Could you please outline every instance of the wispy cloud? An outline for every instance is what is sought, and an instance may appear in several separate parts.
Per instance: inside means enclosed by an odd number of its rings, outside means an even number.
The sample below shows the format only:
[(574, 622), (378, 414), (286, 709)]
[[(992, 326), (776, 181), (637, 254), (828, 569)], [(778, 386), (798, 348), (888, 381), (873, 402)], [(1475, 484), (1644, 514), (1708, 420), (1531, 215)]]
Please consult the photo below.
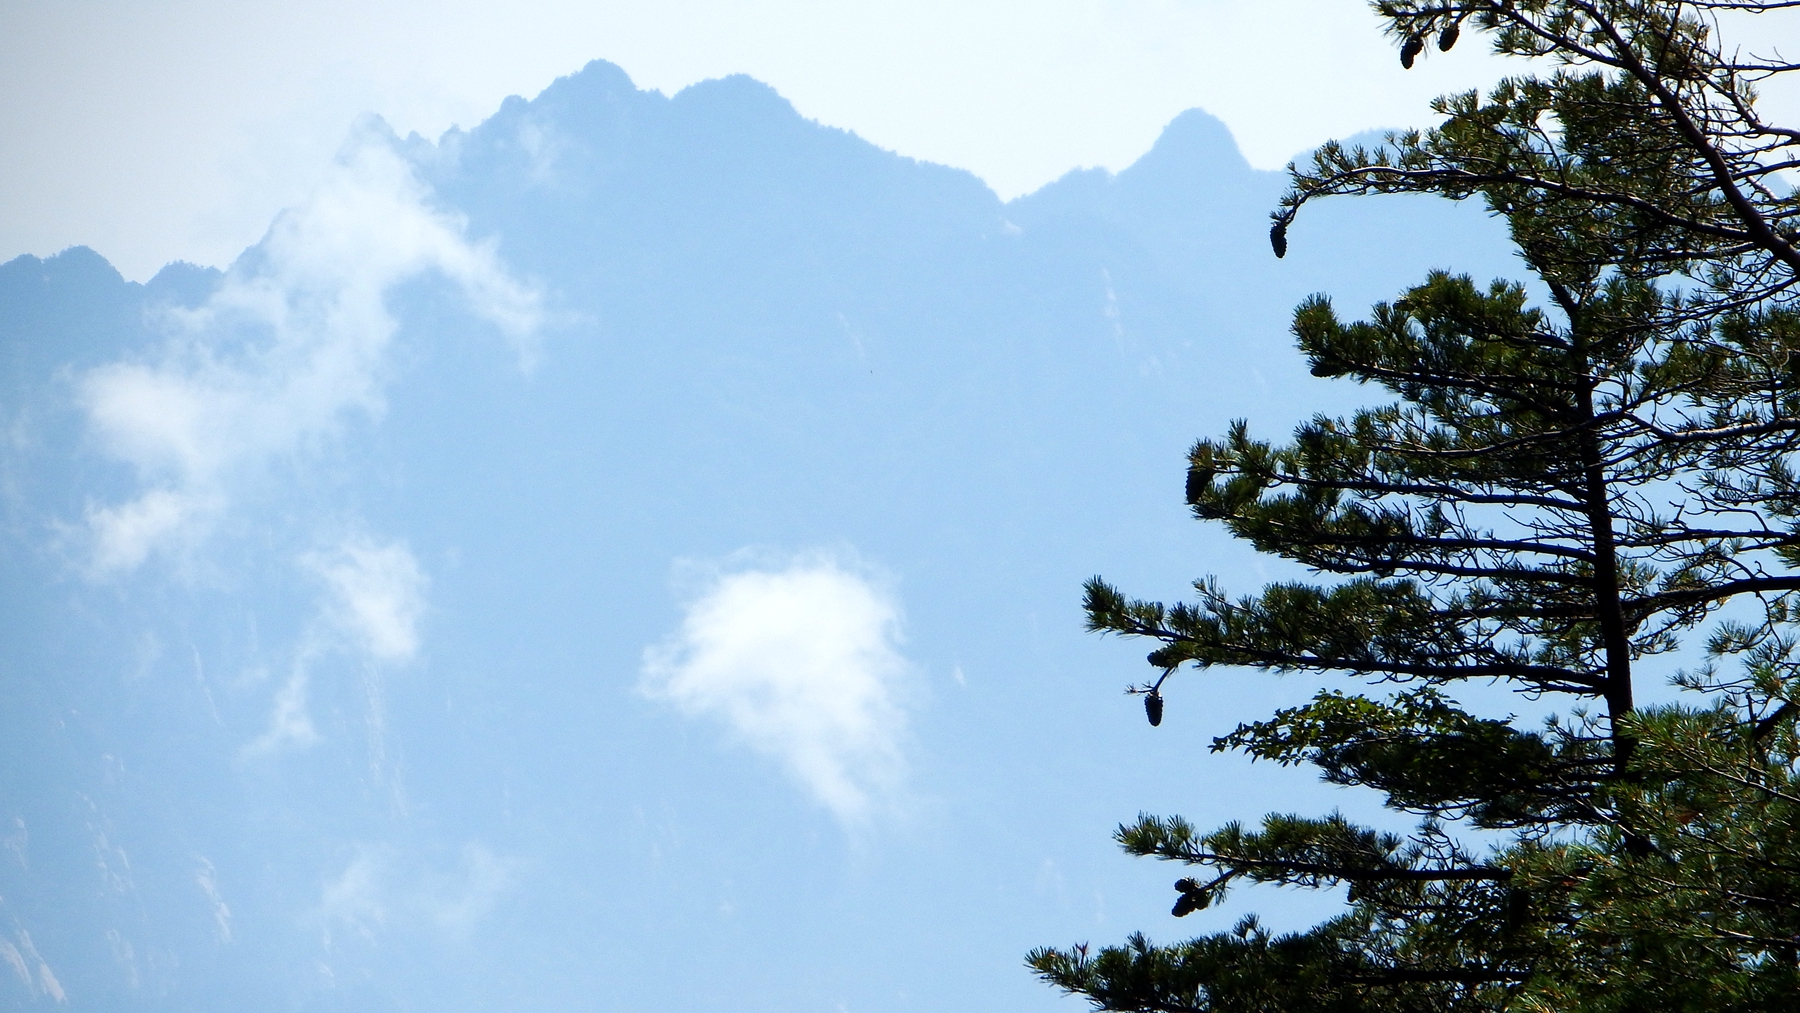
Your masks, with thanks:
[(212, 862), (204, 857), (199, 857), (200, 865), (195, 875), (195, 882), (205, 896), (212, 912), (215, 925), (215, 934), (220, 942), (228, 943), (232, 942), (231, 913), (229, 907), (223, 899), (219, 890), (215, 868)]
[(90, 568), (97, 576), (132, 570), (154, 553), (194, 543), (230, 504), (233, 477), (329, 439), (350, 416), (379, 414), (383, 406), (383, 361), (398, 326), (386, 307), (386, 292), (410, 278), (435, 272), (456, 284), (476, 314), (491, 321), (515, 342), (523, 363), (529, 364), (541, 315), (539, 294), (510, 275), (489, 245), (468, 240), (463, 219), (433, 208), (429, 192), (384, 136), (371, 128), (349, 145), (324, 184), (309, 200), (279, 216), (261, 246), (239, 264), (204, 306), (170, 315), (171, 340), (155, 358), (98, 367), (80, 379), (79, 398), (100, 447), (138, 472), (140, 493), (124, 502), (90, 505), (85, 519), (91, 535)]
[(35, 988), (35, 980), (31, 969), (18, 949), (11, 942), (0, 938), (0, 959), (4, 959), (24, 985), (29, 989)]
[(381, 669), (414, 660), (420, 648), (419, 620), (425, 610), (425, 594), (429, 581), (411, 550), (401, 541), (381, 542), (364, 535), (352, 535), (327, 548), (301, 554), (297, 564), (324, 584), (317, 623), (297, 647), (288, 678), (275, 693), (266, 730), (244, 747), (243, 756), (250, 757), (308, 747), (320, 740), (307, 704), (314, 669), (326, 654), (341, 652), (364, 663), (362, 683), (369, 702), (367, 720), (374, 775), (383, 777), (385, 721)]
[(311, 719), (307, 704), (310, 658), (303, 655), (295, 664), (288, 678), (277, 692), (272, 705), (268, 728), (243, 748), (243, 755), (247, 757), (259, 756), (287, 749), (302, 749), (316, 743), (319, 737)]
[(325, 581), (330, 593), (325, 613), (332, 623), (352, 638), (357, 647), (374, 660), (392, 663), (411, 661), (419, 647), (418, 622), (423, 610), (427, 579), (410, 549), (401, 542), (381, 544), (366, 537), (350, 537), (329, 551), (317, 551), (303, 555), (301, 564)]
[(910, 666), (901, 653), (901, 611), (894, 597), (852, 565), (832, 554), (814, 553), (775, 566), (718, 573), (688, 607), (678, 633), (645, 652), (643, 689), (689, 714), (723, 720), (743, 743), (780, 761), (804, 787), (848, 824), (866, 820), (878, 798), (897, 787), (902, 768), (901, 742), (907, 720), (899, 697)]
[(330, 878), (321, 889), (318, 914), (328, 941), (335, 930), (372, 942), (385, 927), (426, 926), (457, 937), (471, 933), (512, 885), (515, 862), (497, 855), (480, 842), (465, 843), (458, 863), (444, 867), (415, 855), (409, 858), (389, 846), (366, 846), (359, 849), (339, 874)]
[(33, 997), (44, 996), (59, 1004), (67, 1003), (67, 996), (56, 975), (38, 952), (29, 935), (23, 928), (17, 928), (15, 935), (18, 945), (14, 946), (12, 942), (0, 938), (0, 956), (13, 970)]
[(327, 882), (321, 892), (319, 910), (329, 942), (333, 929), (346, 929), (368, 941), (372, 941), (375, 933), (387, 920), (387, 860), (380, 849), (365, 848), (359, 850), (342, 872)]

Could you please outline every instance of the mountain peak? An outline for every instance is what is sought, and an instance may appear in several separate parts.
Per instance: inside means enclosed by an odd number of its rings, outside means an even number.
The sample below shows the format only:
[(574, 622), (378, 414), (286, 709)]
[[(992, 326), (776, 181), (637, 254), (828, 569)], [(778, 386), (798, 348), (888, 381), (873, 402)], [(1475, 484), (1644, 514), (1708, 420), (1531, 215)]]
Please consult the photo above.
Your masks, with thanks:
[(1149, 152), (1119, 174), (1120, 183), (1128, 185), (1134, 180), (1153, 178), (1164, 184), (1168, 175), (1175, 174), (1210, 183), (1244, 180), (1256, 173), (1241, 153), (1229, 129), (1222, 121), (1201, 109), (1195, 108), (1180, 113), (1166, 126)]
[[(657, 94), (639, 89), (624, 69), (606, 60), (594, 59), (575, 73), (559, 77), (548, 86), (529, 104), (554, 106), (602, 101), (616, 101), (623, 98)], [(522, 98), (515, 96), (508, 99), (509, 103), (525, 104)]]

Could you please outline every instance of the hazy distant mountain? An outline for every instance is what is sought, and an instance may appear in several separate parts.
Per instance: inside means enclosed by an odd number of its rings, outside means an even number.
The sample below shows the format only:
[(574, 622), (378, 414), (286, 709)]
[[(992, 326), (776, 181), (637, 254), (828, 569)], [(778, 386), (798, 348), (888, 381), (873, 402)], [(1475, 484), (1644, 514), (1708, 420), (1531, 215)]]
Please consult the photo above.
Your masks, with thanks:
[[(1207, 739), (1307, 688), (1187, 679), (1155, 735), (1118, 690), (1141, 675), (1137, 649), (1080, 633), (1079, 582), (1096, 571), (1171, 597), (1209, 570), (1247, 590), (1268, 573), (1186, 517), (1180, 499), (1184, 447), (1245, 415), (1270, 434), (1362, 395), (1308, 379), (1285, 334), (1292, 304), (1322, 289), (1353, 313), (1439, 266), (1507, 273), (1503, 239), (1475, 207), (1375, 199), (1308, 208), (1283, 262), (1269, 254), (1265, 228), (1284, 179), (1246, 166), (1220, 122), (1192, 110), (1125, 172), (1080, 171), (1009, 203), (968, 173), (901, 157), (802, 118), (770, 88), (739, 76), (661, 96), (599, 61), (466, 132), (400, 140), (371, 124), (348, 145), (338, 176), (225, 272), (177, 264), (137, 286), (85, 248), (0, 265), (0, 517), (0, 1000), (87, 1009), (1053, 1009), (1064, 1005), (1018, 968), (1031, 944), (1196, 928), (1164, 921), (1166, 873), (1115, 856), (1104, 835), (1143, 807), (1221, 818), (1350, 802), (1301, 778), (1206, 757)], [(863, 715), (888, 724), (841, 741), (830, 716), (730, 717), (757, 697), (687, 697), (656, 673), (699, 671), (693, 600), (719, 572), (800, 573), (904, 610), (904, 636), (884, 634)]]

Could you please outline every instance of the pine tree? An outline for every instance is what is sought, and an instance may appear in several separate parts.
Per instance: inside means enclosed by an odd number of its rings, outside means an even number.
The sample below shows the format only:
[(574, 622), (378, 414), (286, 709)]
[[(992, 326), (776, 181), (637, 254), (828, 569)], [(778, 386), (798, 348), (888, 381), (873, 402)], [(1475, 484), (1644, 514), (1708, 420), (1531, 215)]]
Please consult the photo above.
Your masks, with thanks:
[[(1209, 578), (1184, 605), (1133, 600), (1097, 578), (1086, 587), (1090, 629), (1157, 640), (1144, 693), (1152, 725), (1182, 709), (1174, 673), (1216, 667), (1343, 673), (1354, 683), (1217, 739), (1213, 749), (1317, 768), (1332, 783), (1369, 787), (1422, 822), (1411, 836), (1384, 834), (1341, 818), (1283, 815), (1203, 833), (1179, 818), (1143, 817), (1117, 834), (1126, 851), (1199, 868), (1176, 884), (1176, 916), (1209, 907), (1237, 883), (1349, 888), (1345, 913), (1307, 931), (1276, 937), (1253, 921), (1185, 943), (1034, 951), (1029, 962), (1048, 981), (1111, 1010), (1769, 1009), (1800, 1001), (1800, 745), (1793, 730), (1800, 683), (1793, 632), (1800, 557), (1800, 483), (1787, 463), (1800, 441), (1800, 315), (1788, 294), (1800, 272), (1788, 222), (1799, 206), (1772, 177), (1800, 136), (1762, 124), (1754, 109), (1753, 79), (1783, 67), (1724, 56), (1712, 17), (1787, 5), (1539, 2), (1377, 3), (1410, 67), (1434, 37), (1441, 52), (1472, 27), (1505, 54), (1552, 57), (1561, 70), (1438, 101), (1441, 126), (1371, 150), (1324, 146), (1276, 213), (1271, 239), (1279, 257), (1303, 205), (1324, 195), (1413, 192), (1479, 199), (1504, 220), (1543, 305), (1522, 284), (1435, 273), (1362, 321), (1344, 322), (1323, 296), (1299, 307), (1292, 328), (1315, 375), (1371, 384), (1395, 400), (1342, 418), (1314, 417), (1282, 445), (1253, 438), (1246, 423), (1191, 450), (1186, 496), (1197, 517), (1323, 576), (1234, 599)], [(1574, 715), (1537, 729), (1465, 711), (1453, 694), (1467, 680), (1499, 680), (1529, 695), (1569, 699)], [(1637, 708), (1635, 673), (1705, 627), (1709, 662), (1681, 676), (1705, 706)], [(1503, 833), (1502, 843), (1475, 852), (1457, 837), (1462, 826)]]

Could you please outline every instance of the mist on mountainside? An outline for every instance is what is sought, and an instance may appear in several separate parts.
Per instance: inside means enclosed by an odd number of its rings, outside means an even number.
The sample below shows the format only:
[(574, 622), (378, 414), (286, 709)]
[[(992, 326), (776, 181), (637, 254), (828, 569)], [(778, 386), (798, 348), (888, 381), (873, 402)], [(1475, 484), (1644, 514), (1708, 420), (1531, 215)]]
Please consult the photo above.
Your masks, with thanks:
[[(1389, 199), (1309, 205), (1283, 261), (1269, 253), (1266, 223), (1286, 180), (1248, 167), (1218, 120), (1191, 110), (1127, 171), (1080, 170), (1009, 203), (963, 170), (914, 161), (802, 118), (772, 89), (740, 76), (665, 96), (598, 61), (475, 126), (431, 141), (361, 124), (325, 184), (224, 270), (176, 264), (137, 286), (85, 248), (0, 265), (0, 700), (0, 998), (79, 1009), (801, 1009), (1062, 1008), (1018, 966), (1029, 946), (1146, 925), (1186, 934), (1163, 913), (1165, 872), (1118, 856), (1104, 832), (1139, 811), (1178, 808), (1203, 823), (1357, 802), (1298, 773), (1204, 756), (1209, 739), (1315, 685), (1188, 676), (1153, 733), (1123, 687), (1142, 677), (1138, 649), (1083, 634), (1079, 586), (1093, 572), (1169, 598), (1208, 571), (1246, 593), (1275, 573), (1188, 516), (1181, 499), (1185, 447), (1245, 416), (1268, 435), (1372, 395), (1310, 378), (1285, 329), (1293, 305), (1320, 290), (1352, 314), (1445, 266), (1486, 278), (1513, 273), (1503, 234), (1476, 206)], [(1284, 912), (1253, 890), (1213, 916)]]

